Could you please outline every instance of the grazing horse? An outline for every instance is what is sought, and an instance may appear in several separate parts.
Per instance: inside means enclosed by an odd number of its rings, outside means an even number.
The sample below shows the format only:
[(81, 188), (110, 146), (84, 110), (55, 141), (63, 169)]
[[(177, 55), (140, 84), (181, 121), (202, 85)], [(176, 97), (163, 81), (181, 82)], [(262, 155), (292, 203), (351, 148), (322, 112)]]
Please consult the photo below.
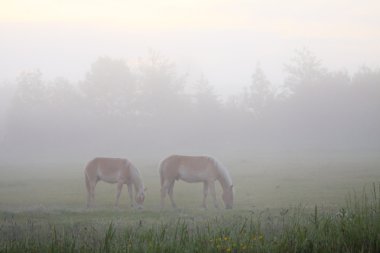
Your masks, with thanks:
[(192, 156), (172, 155), (163, 160), (160, 165), (159, 170), (161, 181), (161, 208), (164, 208), (164, 200), (168, 192), (172, 205), (175, 209), (176, 205), (173, 199), (173, 189), (175, 180), (182, 180), (190, 183), (199, 182), (203, 182), (204, 186), (203, 191), (203, 198), (202, 207), (206, 208), (206, 199), (209, 189), (211, 193), (215, 207), (218, 208), (218, 206), (215, 191), (215, 181), (218, 180), (222, 187), (223, 191), (222, 198), (227, 209), (231, 209), (233, 205), (233, 187), (231, 178), (226, 168), (214, 158), (206, 156)]
[(126, 159), (114, 158), (95, 158), (88, 163), (84, 171), (85, 175), (86, 186), (88, 194), (87, 201), (87, 207), (90, 207), (94, 199), (94, 193), (97, 182), (101, 180), (110, 183), (117, 183), (117, 189), (115, 206), (118, 206), (120, 194), (123, 186), (123, 184), (127, 184), (131, 203), (132, 207), (134, 205), (133, 196), (133, 191), (132, 184), (135, 189), (135, 199), (138, 208), (142, 208), (143, 203), (145, 198), (145, 191), (143, 183), (139, 171), (131, 162)]

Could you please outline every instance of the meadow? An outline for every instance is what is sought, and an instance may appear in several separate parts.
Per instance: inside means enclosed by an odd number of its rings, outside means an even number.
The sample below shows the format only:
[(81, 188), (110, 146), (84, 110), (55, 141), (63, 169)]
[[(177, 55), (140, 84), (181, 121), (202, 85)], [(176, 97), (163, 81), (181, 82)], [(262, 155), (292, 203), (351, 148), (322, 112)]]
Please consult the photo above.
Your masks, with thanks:
[[(131, 158), (140, 170), (148, 190), (143, 211), (130, 208), (126, 186), (122, 192), (119, 209), (113, 206), (117, 186), (100, 182), (97, 186), (95, 198), (96, 208), (85, 209), (86, 193), (84, 183), (83, 170), (86, 162), (60, 163), (2, 164), (0, 170), (0, 252), (380, 252), (380, 159), (374, 154), (322, 154), (318, 155), (278, 154), (265, 155), (223, 156), (222, 162), (229, 168), (235, 187), (235, 201), (233, 210), (215, 209), (208, 198), (209, 209), (200, 208), (202, 197), (202, 184), (190, 184), (177, 181), (173, 193), (179, 209), (171, 209), (167, 198), (165, 210), (159, 208), (160, 187), (156, 159)], [(220, 194), (221, 190), (218, 184), (217, 194), (221, 205)]]

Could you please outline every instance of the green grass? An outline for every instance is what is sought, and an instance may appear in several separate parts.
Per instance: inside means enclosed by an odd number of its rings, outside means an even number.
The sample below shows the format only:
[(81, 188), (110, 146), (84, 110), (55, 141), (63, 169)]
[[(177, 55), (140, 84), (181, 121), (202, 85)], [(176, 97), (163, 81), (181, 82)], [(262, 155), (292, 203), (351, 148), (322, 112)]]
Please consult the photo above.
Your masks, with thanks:
[[(380, 184), (373, 184), (372, 192), (364, 192), (359, 196), (347, 198), (347, 204), (337, 212), (327, 212), (316, 205), (312, 213), (301, 207), (281, 210), (278, 214), (267, 211), (238, 214), (237, 212), (223, 212), (201, 215), (195, 212), (167, 211), (156, 213), (143, 213), (131, 212), (131, 221), (124, 212), (107, 211), (32, 213), (13, 213), (1, 212), (0, 217), (2, 221), (0, 229), (0, 252), (7, 252), (380, 252)], [(144, 216), (156, 215), (156, 220), (145, 221)]]
[[(180, 209), (172, 210), (167, 199), (165, 210), (159, 210), (159, 182), (156, 165), (148, 161), (137, 161), (148, 190), (145, 207), (142, 211), (130, 208), (125, 188), (122, 195), (120, 208), (113, 208), (115, 193), (115, 185), (100, 183), (96, 189), (96, 207), (89, 210), (85, 208), (85, 191), (83, 179), (83, 165), (48, 165), (28, 167), (22, 166), (13, 167), (7, 166), (0, 167), (0, 252), (380, 252), (380, 161), (373, 157), (336, 159), (331, 157), (325, 159), (297, 158), (274, 160), (269, 157), (256, 157), (250, 160), (227, 160), (225, 164), (229, 167), (236, 189), (236, 198), (234, 210), (214, 209), (209, 198), (210, 208), (206, 210), (200, 209), (202, 184), (176, 183), (174, 195)], [(220, 188), (217, 193), (220, 200)]]

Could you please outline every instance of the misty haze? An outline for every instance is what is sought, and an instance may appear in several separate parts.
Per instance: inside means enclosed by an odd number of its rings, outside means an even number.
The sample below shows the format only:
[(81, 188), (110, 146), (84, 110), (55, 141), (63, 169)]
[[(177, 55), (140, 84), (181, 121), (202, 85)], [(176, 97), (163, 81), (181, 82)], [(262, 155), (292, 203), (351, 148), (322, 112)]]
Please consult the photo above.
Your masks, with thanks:
[[(308, 6), (299, 1), (291, 1), (286, 5), (270, 1), (266, 4), (226, 1), (222, 3), (156, 2), (89, 1), (67, 2), (38, 0), (35, 4), (18, 1), (0, 4), (0, 91), (0, 252), (248, 252), (380, 252), (380, 34), (377, 29), (380, 22), (379, 4), (372, 3), (367, 6), (339, 1), (315, 3)], [(31, 8), (27, 13), (21, 6)]]
[(362, 67), (353, 74), (342, 71), (330, 71), (322, 66), (319, 60), (308, 51), (304, 49), (296, 52), (293, 60), (284, 65), (288, 75), (281, 87), (273, 87), (259, 64), (253, 71), (251, 83), (239, 93), (223, 100), (216, 95), (213, 87), (203, 75), (193, 83), (187, 83), (185, 73), (176, 72), (175, 65), (170, 61), (153, 53), (132, 69), (121, 59), (100, 56), (90, 67), (83, 80), (73, 84), (62, 77), (47, 81), (40, 71), (23, 72), (16, 79), (14, 85), (2, 85), (2, 98), (1, 159), (5, 162), (47, 162), (78, 161), (98, 155), (148, 157), (161, 157), (166, 154), (175, 153), (220, 154), (241, 155), (239, 160), (265, 153), (269, 154), (290, 152), (314, 154), (329, 154), (333, 152), (351, 154), (370, 154), (380, 150), (379, 119), (380, 98), (380, 70)]

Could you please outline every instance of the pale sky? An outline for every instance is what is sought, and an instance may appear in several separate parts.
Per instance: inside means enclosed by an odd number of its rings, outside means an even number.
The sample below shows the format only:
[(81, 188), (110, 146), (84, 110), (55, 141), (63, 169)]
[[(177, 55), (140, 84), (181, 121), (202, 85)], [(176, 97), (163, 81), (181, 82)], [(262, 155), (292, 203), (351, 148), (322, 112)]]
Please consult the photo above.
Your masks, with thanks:
[(107, 56), (124, 59), (128, 62), (134, 62), (140, 57), (145, 57), (151, 48), (176, 63), (179, 71), (190, 73), (190, 80), (203, 73), (221, 96), (237, 92), (248, 83), (258, 61), (271, 83), (280, 83), (284, 78), (283, 66), (293, 55), (295, 49), (306, 47), (320, 59), (326, 67), (337, 70), (346, 69), (351, 73), (364, 64), (373, 67), (380, 67), (380, 1), (323, 0), (315, 1), (296, 0), (280, 1), (269, 0), (263, 1), (251, 1), (237, 0), (229, 1), (183, 0), (169, 1), (147, 0), (130, 1), (116, 0), (0, 0), (0, 82), (4, 80), (13, 80), (22, 70), (40, 69), (46, 78), (62, 76), (74, 81), (82, 79), (92, 63), (100, 56)]

